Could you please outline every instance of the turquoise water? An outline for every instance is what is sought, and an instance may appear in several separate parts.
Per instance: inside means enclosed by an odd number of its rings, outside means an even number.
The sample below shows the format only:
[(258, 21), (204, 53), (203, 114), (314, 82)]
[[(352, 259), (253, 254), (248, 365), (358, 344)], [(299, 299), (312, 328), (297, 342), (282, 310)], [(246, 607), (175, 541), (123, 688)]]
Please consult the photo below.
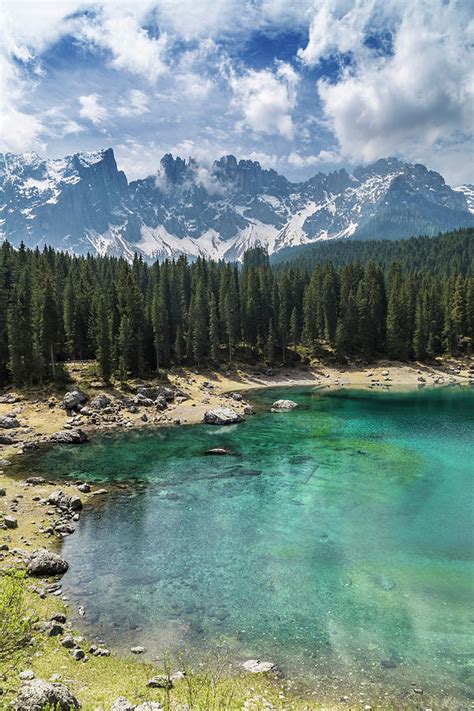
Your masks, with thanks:
[[(75, 534), (64, 541), (64, 554), (71, 566), (62, 582), (72, 601), (85, 605), (88, 630), (120, 648), (143, 643), (152, 657), (186, 648), (196, 660), (223, 639), (233, 662), (252, 657), (278, 662), (285, 674), (301, 681), (321, 699), (349, 693), (354, 700), (390, 699), (398, 709), (412, 701), (414, 684), (425, 691), (423, 699), (442, 698), (445, 708), (465, 708), (472, 699), (473, 626), (473, 529), (474, 393), (465, 390), (422, 391), (410, 394), (343, 392), (322, 394), (308, 389), (275, 390), (254, 394), (260, 412), (242, 424), (226, 428), (201, 425), (106, 437), (79, 448), (55, 448), (41, 457), (36, 468), (56, 477), (109, 482), (111, 494), (84, 514)], [(299, 408), (289, 413), (269, 413), (269, 404), (281, 396), (297, 400)], [(204, 451), (213, 446), (228, 447), (235, 456), (210, 458)], [(127, 482), (122, 490), (110, 484)]]

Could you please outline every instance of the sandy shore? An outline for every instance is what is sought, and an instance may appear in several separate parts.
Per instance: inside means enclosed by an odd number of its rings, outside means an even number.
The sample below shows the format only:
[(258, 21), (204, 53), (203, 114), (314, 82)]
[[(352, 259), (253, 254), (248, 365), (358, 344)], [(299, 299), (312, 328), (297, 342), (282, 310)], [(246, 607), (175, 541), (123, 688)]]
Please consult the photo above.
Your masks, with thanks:
[[(0, 416), (12, 415), (18, 420), (20, 427), (14, 430), (0, 429), (0, 434), (18, 440), (12, 444), (0, 443), (0, 461), (22, 452), (25, 443), (45, 441), (53, 432), (78, 426), (90, 436), (109, 429), (153, 427), (176, 424), (191, 424), (201, 422), (206, 410), (222, 405), (230, 406), (237, 411), (242, 411), (246, 403), (228, 397), (232, 393), (271, 387), (307, 386), (323, 389), (350, 388), (380, 390), (395, 390), (425, 387), (441, 387), (454, 384), (465, 385), (474, 384), (474, 370), (470, 370), (471, 363), (466, 360), (444, 360), (434, 365), (392, 363), (385, 361), (366, 367), (336, 367), (316, 362), (304, 368), (255, 369), (250, 368), (219, 372), (196, 372), (188, 369), (170, 370), (167, 385), (181, 391), (187, 398), (179, 398), (169, 404), (164, 413), (140, 406), (137, 412), (122, 411), (119, 417), (105, 415), (96, 423), (84, 416), (71, 417), (59, 405), (63, 393), (46, 394), (36, 390), (15, 393), (18, 397), (14, 403), (0, 402)], [(70, 364), (72, 381), (67, 390), (77, 388), (85, 392), (90, 399), (103, 392), (114, 401), (128, 393), (113, 387), (106, 388), (87, 376), (87, 366), (80, 364)]]

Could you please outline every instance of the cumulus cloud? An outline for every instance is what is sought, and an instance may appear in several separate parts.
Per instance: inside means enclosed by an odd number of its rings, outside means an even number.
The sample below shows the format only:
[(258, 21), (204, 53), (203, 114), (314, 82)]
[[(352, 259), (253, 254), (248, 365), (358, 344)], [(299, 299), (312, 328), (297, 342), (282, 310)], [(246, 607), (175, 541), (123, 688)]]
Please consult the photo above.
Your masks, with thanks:
[[(417, 159), (440, 169), (440, 156), (446, 169), (452, 150), (458, 156), (460, 143), (469, 151), (473, 140), (467, 137), (473, 127), (474, 77), (471, 50), (474, 28), (467, 3), (446, 3), (441, 0), (420, 0), (416, 3), (375, 0), (358, 4), (349, 9), (344, 2), (320, 3), (312, 21), (308, 45), (298, 53), (305, 64), (313, 65), (332, 52), (352, 52), (354, 62), (343, 71), (339, 81), (332, 82), (322, 79), (317, 84), (324, 111), (344, 155), (351, 160), (371, 161), (381, 156), (397, 154), (411, 160)], [(384, 15), (384, 25), (392, 27), (392, 48), (390, 53), (381, 53), (370, 48), (366, 40), (377, 28), (381, 15)]]
[(79, 96), (79, 102), (81, 107), (79, 113), (81, 117), (89, 121), (95, 125), (99, 125), (108, 118), (108, 112), (106, 108), (99, 103), (99, 95), (95, 93), (89, 95)]
[(232, 69), (229, 74), (229, 84), (234, 95), (233, 102), (243, 115), (243, 119), (238, 124), (241, 128), (246, 126), (256, 133), (269, 134), (278, 134), (291, 141), (294, 135), (294, 129), (292, 117), (292, 112), (296, 105), (299, 77), (290, 64), (277, 60), (274, 69), (252, 70), (247, 70), (242, 74), (238, 74)]
[(332, 164), (340, 162), (342, 158), (336, 151), (322, 150), (317, 154), (308, 154), (302, 155), (298, 152), (292, 152), (288, 155), (287, 162), (290, 165), (296, 168), (303, 168), (310, 167), (322, 164)]
[(141, 115), (150, 111), (149, 102), (149, 97), (142, 91), (138, 89), (130, 90), (128, 97), (120, 102), (120, 104), (117, 109), (117, 113), (122, 116), (134, 116)]
[[(89, 14), (79, 17), (76, 22), (75, 34), (84, 44), (89, 45), (109, 51), (112, 56), (110, 62), (113, 67), (119, 70), (125, 70), (134, 74), (143, 76), (151, 82), (155, 82), (157, 78), (168, 71), (168, 67), (164, 58), (168, 44), (168, 38), (165, 32), (156, 37), (151, 36), (147, 30), (141, 26), (142, 16), (135, 11), (126, 9), (122, 3), (118, 3), (115, 7), (104, 2), (101, 10), (95, 14)], [(147, 9), (147, 5), (138, 5), (138, 8)]]

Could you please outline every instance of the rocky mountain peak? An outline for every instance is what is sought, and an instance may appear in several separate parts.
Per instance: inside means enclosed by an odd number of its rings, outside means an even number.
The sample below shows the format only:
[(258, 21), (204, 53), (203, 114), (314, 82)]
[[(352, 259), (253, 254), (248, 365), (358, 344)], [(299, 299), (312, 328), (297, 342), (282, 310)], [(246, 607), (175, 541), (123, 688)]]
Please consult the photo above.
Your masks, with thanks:
[(419, 164), (404, 163), (395, 158), (385, 158), (355, 169), (351, 175), (343, 168), (328, 174), (320, 173), (301, 183), (292, 183), (272, 169), (263, 168), (258, 161), (225, 155), (209, 166), (168, 153), (162, 157), (157, 175), (128, 183), (125, 174), (118, 169), (113, 150), (109, 148), (98, 151), (83, 151), (67, 157), (45, 160), (36, 154), (0, 155), (0, 235), (16, 245), (23, 241), (29, 246), (46, 244), (80, 253), (91, 251), (132, 258), (135, 251), (149, 259), (188, 255), (193, 258), (199, 255), (230, 260), (241, 259), (245, 250), (257, 244), (266, 245), (270, 253), (288, 247), (326, 239), (400, 238), (420, 234), (430, 234), (474, 224), (474, 214), (468, 210), (468, 200), (474, 212), (474, 189), (468, 185), (452, 190), (440, 175)]

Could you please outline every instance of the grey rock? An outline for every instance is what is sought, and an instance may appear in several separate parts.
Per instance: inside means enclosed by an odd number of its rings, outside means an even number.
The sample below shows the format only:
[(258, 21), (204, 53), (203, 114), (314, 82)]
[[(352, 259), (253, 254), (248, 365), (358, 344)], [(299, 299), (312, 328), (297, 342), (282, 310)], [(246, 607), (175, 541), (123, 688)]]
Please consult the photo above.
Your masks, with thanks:
[(146, 701), (142, 703), (135, 707), (135, 711), (163, 711), (163, 706), (158, 702), (148, 701)]
[(7, 529), (16, 529), (18, 526), (18, 522), (15, 516), (3, 516), (4, 523)]
[(49, 621), (41, 624), (41, 631), (50, 637), (53, 637), (61, 635), (64, 633), (64, 627), (58, 623), (53, 621)]
[(76, 647), (71, 650), (71, 656), (77, 661), (81, 661), (85, 659), (85, 653), (81, 648), (77, 647)]
[(243, 668), (248, 672), (253, 673), (264, 673), (269, 672), (275, 669), (275, 665), (271, 662), (266, 661), (262, 661), (255, 659), (251, 659), (246, 661), (242, 664)]
[(89, 408), (93, 409), (98, 410), (104, 409), (112, 404), (112, 400), (108, 396), (104, 394), (99, 394), (90, 400), (88, 404)]
[(119, 697), (112, 703), (111, 711), (134, 711), (135, 706), (124, 697)]
[(243, 416), (230, 408), (224, 407), (220, 407), (207, 411), (204, 415), (203, 421), (207, 424), (220, 425), (229, 425), (239, 423), (245, 420)]
[(83, 443), (87, 441), (87, 436), (82, 430), (78, 429), (72, 429), (68, 430), (62, 430), (55, 433), (50, 436), (50, 442), (61, 444), (78, 444)]
[(91, 486), (87, 483), (82, 483), (77, 486), (78, 490), (82, 493), (89, 493), (91, 490)]
[(20, 425), (19, 421), (14, 417), (6, 416), (0, 416), (0, 428), (7, 429), (11, 429), (18, 428)]
[(24, 670), (19, 673), (19, 679), (23, 681), (29, 681), (34, 679), (35, 675), (33, 671), (31, 670)]
[(4, 487), (0, 487), (0, 497), (2, 497), (6, 496), (6, 489)]
[(0, 459), (0, 468), (4, 468), (10, 466), (11, 464), (10, 460), (6, 459)]
[(213, 448), (206, 451), (206, 455), (215, 455), (220, 456), (231, 455), (232, 453), (228, 450), (224, 448)]
[(68, 506), (71, 511), (78, 511), (82, 509), (82, 500), (77, 496), (71, 496), (69, 500), (69, 502)]
[(44, 711), (44, 708), (51, 707), (58, 711), (69, 711), (80, 708), (80, 704), (67, 687), (60, 683), (53, 683), (47, 682), (41, 679), (36, 679), (23, 683), (20, 688), (15, 705), (16, 711)]
[(68, 410), (73, 410), (83, 403), (87, 400), (87, 396), (82, 392), (78, 390), (74, 390), (65, 394), (61, 403), (60, 404), (60, 408)]
[(169, 677), (165, 675), (157, 675), (148, 680), (147, 686), (151, 688), (170, 689), (173, 687), (173, 683)]
[(298, 405), (294, 401), (282, 399), (274, 402), (271, 409), (272, 412), (285, 411), (289, 411), (295, 409)]
[(145, 648), (142, 646), (135, 646), (130, 648), (130, 651), (135, 654), (141, 654), (145, 652)]
[(26, 483), (35, 486), (44, 484), (46, 481), (44, 477), (38, 476), (34, 476), (26, 479)]
[(253, 407), (249, 405), (245, 405), (243, 412), (244, 412), (244, 415), (249, 416), (253, 415), (254, 413)]
[(38, 549), (32, 553), (28, 560), (27, 569), (30, 574), (39, 577), (43, 576), (61, 575), (65, 573), (69, 567), (67, 561), (62, 558), (53, 552), (45, 549)]

